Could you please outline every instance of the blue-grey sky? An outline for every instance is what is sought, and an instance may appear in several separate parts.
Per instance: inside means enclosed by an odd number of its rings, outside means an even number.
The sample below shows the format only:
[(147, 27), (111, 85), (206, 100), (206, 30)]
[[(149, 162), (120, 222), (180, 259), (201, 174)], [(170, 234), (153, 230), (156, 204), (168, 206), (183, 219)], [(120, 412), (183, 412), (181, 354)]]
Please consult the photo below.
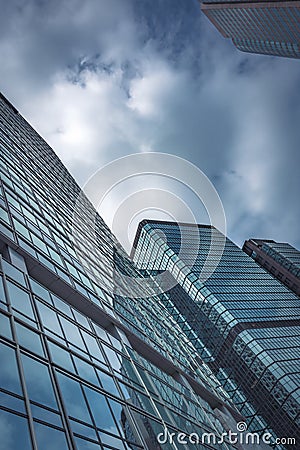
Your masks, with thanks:
[(51, 145), (82, 186), (98, 167), (114, 159), (131, 153), (148, 151), (165, 152), (185, 158), (197, 165), (213, 182), (224, 204), (229, 236), (240, 245), (248, 237), (263, 237), (286, 241), (300, 248), (299, 156), (300, 138), (300, 61), (282, 58), (241, 53), (222, 37), (201, 12), (197, 0), (13, 0), (1, 3), (0, 28), (0, 89)]

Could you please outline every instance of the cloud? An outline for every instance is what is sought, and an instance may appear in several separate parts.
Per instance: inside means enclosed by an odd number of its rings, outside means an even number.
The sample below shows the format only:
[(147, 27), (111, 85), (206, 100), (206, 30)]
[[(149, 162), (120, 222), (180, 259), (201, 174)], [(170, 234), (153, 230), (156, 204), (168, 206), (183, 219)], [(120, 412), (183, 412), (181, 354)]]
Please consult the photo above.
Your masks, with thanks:
[(214, 182), (224, 203), (229, 227), (229, 235), (238, 243), (251, 236), (261, 236), (290, 242), (300, 246), (298, 231), (300, 208), (297, 196), (299, 191), (298, 156), (300, 109), (299, 89), (300, 71), (299, 62), (282, 58), (244, 54), (236, 50), (228, 40), (222, 38), (206, 18), (202, 16), (197, 1), (173, 0), (134, 0), (126, 2), (122, 0), (58, 1), (49, 2), (16, 0), (5, 4), (0, 21), (0, 49), (4, 63), (0, 67), (1, 89), (52, 146), (81, 184), (98, 168), (113, 159), (134, 152), (151, 151), (166, 152), (186, 158), (200, 167)]

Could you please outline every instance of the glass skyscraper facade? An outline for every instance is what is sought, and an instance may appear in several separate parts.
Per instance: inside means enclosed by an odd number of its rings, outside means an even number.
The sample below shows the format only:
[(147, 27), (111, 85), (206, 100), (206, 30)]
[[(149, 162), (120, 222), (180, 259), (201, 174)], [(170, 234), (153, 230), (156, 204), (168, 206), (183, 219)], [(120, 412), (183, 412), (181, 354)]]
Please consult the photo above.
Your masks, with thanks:
[(287, 286), (300, 297), (300, 251), (287, 243), (278, 243), (273, 240), (255, 239), (248, 239), (243, 246), (243, 250), (270, 273)]
[(201, 8), (204, 13), (216, 27), (224, 37), (231, 39), (233, 43), (239, 50), (247, 52), (289, 57), (292, 58), (300, 58), (300, 1), (294, 0), (287, 0), (279, 1), (275, 0), (267, 1), (247, 0), (249, 1), (237, 0), (226, 1), (214, 0), (205, 0), (201, 2)]
[[(165, 305), (169, 298), (153, 279), (146, 289), (141, 282), (143, 275), (134, 265), (88, 200), (83, 196), (81, 201), (84, 207), (80, 220), (73, 220), (74, 206), (81, 194), (80, 189), (54, 152), (9, 102), (4, 96), (0, 95), (0, 390), (1, 450), (51, 450), (146, 449), (150, 450), (190, 448), (234, 449), (237, 445), (206, 440), (203, 444), (183, 444), (170, 440), (163, 444), (158, 443), (157, 435), (167, 429), (169, 433), (196, 433), (201, 437), (204, 432), (218, 437), (229, 428), (236, 432), (236, 422), (243, 419), (213, 371), (199, 356), (200, 341), (188, 324), (184, 330)], [(125, 284), (121, 274), (126, 274), (133, 284)], [(187, 328), (193, 335), (193, 339), (187, 338)]]
[[(205, 225), (178, 224), (169, 222), (142, 221), (139, 227), (134, 245), (133, 259), (140, 268), (153, 275), (166, 271), (179, 283), (167, 291), (166, 307), (197, 349), (200, 356), (211, 368), (242, 414), (246, 417), (250, 430), (261, 432), (267, 430), (279, 436), (289, 435), (300, 438), (300, 350), (299, 346), (300, 326), (300, 304), (297, 296), (263, 269), (249, 256), (227, 238), (224, 245), (224, 237), (215, 228)], [(206, 279), (205, 275), (210, 273), (218, 247), (221, 247), (222, 257), (215, 271)], [(194, 255), (198, 234), (200, 237), (198, 255)]]

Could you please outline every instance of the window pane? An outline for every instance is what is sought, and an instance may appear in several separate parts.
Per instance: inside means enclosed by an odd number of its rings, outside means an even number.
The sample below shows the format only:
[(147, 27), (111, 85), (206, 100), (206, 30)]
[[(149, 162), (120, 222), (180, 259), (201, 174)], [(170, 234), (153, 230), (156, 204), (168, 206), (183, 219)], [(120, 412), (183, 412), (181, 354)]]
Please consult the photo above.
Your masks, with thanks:
[(30, 398), (32, 400), (47, 406), (57, 409), (57, 404), (54, 393), (52, 383), (50, 378), (49, 371), (47, 366), (27, 356), (22, 355), (22, 361), (25, 375), (27, 391)]
[(43, 421), (61, 428), (63, 427), (60, 415), (49, 410), (50, 409), (45, 409), (44, 407), (38, 406), (34, 404), (31, 404), (31, 406), (32, 416)]
[(117, 430), (116, 426), (111, 413), (108, 406), (105, 396), (93, 390), (88, 388), (84, 388), (96, 425), (103, 430), (108, 431), (115, 434), (119, 434)]
[(6, 450), (30, 450), (32, 449), (28, 426), (26, 419), (16, 415), (0, 410), (0, 418), (1, 440), (1, 449)]
[(79, 330), (76, 325), (75, 325), (69, 321), (61, 317), (60, 319), (66, 336), (67, 340), (71, 343), (86, 351), (82, 338), (80, 334)]
[(44, 353), (40, 337), (39, 335), (26, 327), (16, 322), (15, 324), (17, 333), (18, 339), (19, 344), (27, 348), (33, 352), (38, 354), (44, 357)]
[(37, 304), (43, 325), (51, 330), (61, 336), (62, 334), (60, 325), (57, 318), (57, 314), (54, 311), (43, 304), (37, 301)]
[(33, 292), (49, 303), (51, 303), (50, 295), (48, 290), (46, 289), (41, 285), (32, 279), (30, 279), (30, 282)]
[(51, 342), (49, 342), (49, 348), (51, 352), (54, 363), (55, 363), (68, 370), (72, 372), (74, 372), (74, 367), (72, 361), (71, 356), (68, 351), (67, 351)]
[(121, 369), (121, 364), (117, 354), (115, 351), (103, 344), (103, 347), (107, 357), (111, 365), (115, 370), (120, 371)]
[(102, 443), (109, 445), (115, 450), (126, 450), (122, 441), (112, 436), (102, 433), (100, 433), (100, 435)]
[(101, 371), (97, 369), (97, 372), (101, 382), (101, 384), (106, 391), (110, 393), (119, 397), (120, 395), (118, 391), (114, 381), (112, 377)]
[(7, 283), (9, 294), (10, 299), (12, 306), (24, 314), (34, 319), (34, 315), (30, 301), (30, 299), (29, 294), (22, 289), (20, 288), (8, 281)]
[(91, 420), (84, 397), (79, 383), (73, 380), (62, 374), (58, 373), (58, 378), (60, 386), (63, 396), (63, 400), (66, 405), (67, 410), (69, 415), (75, 418), (77, 418), (85, 422), (91, 423)]
[(17, 393), (22, 395), (22, 391), (19, 376), (15, 354), (15, 351), (11, 348), (3, 344), (0, 344), (0, 359), (1, 363), (0, 378), (0, 384), (1, 388)]
[(104, 362), (104, 358), (102, 353), (95, 338), (89, 334), (83, 331), (82, 332), (84, 341), (86, 345), (91, 356), (96, 358), (102, 362)]
[(96, 443), (89, 442), (80, 438), (75, 438), (76, 446), (78, 450), (100, 450), (103, 448), (98, 444), (94, 444)]
[(13, 280), (17, 281), (20, 284), (24, 286), (25, 286), (25, 282), (23, 273), (12, 265), (3, 260), (2, 262), (3, 270), (5, 273), (7, 275)]
[(1, 275), (0, 277), (0, 300), (6, 303), (6, 297), (4, 292), (3, 283), (3, 279)]
[(56, 308), (60, 311), (68, 315), (69, 316), (71, 316), (71, 313), (70, 306), (65, 302), (53, 294), (52, 295), (53, 301)]
[(95, 428), (88, 425), (87, 424), (83, 425), (83, 424), (71, 419), (70, 418), (71, 427), (74, 434), (80, 435), (84, 437), (87, 437), (94, 440), (98, 441), (99, 438), (98, 437)]
[(34, 426), (36, 438), (38, 446), (38, 449), (43, 450), (51, 450), (55, 449), (64, 450), (68, 450), (69, 448), (67, 444), (65, 433), (61, 431), (48, 427), (39, 423), (34, 422)]
[(0, 391), (0, 405), (16, 411), (18, 411), (25, 414), (25, 407), (24, 402), (23, 400), (13, 396)]
[(94, 367), (89, 364), (81, 359), (75, 356), (74, 355), (74, 360), (79, 376), (84, 379), (97, 386), (99, 385), (99, 382), (96, 375)]
[(13, 339), (12, 338), (10, 323), (9, 318), (3, 314), (1, 312), (0, 315), (0, 333), (3, 337), (4, 336), (9, 339)]

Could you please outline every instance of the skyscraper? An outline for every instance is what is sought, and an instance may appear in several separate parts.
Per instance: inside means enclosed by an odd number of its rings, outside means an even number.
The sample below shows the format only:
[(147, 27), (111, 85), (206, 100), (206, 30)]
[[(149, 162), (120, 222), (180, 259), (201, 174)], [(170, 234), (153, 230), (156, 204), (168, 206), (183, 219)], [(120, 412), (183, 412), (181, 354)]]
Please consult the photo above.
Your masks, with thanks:
[(254, 260), (299, 296), (300, 296), (300, 251), (287, 243), (278, 243), (273, 240), (253, 239), (248, 239), (243, 246), (243, 251), (253, 258)]
[[(224, 247), (224, 237), (215, 228), (205, 225), (178, 224), (170, 222), (148, 221), (140, 222), (134, 245), (133, 258), (138, 266), (151, 274), (166, 272), (170, 274), (178, 284), (167, 291), (168, 297), (165, 305), (197, 349), (200, 356), (212, 369), (241, 412), (247, 419), (248, 426), (254, 431), (272, 430), (278, 436), (290, 436), (300, 439), (300, 391), (299, 387), (300, 367), (300, 350), (299, 346), (300, 326), (300, 304), (297, 296), (263, 269), (251, 258), (227, 238)], [(218, 252), (220, 246), (222, 255), (216, 270), (211, 275), (211, 267)], [(198, 255), (193, 254), (200, 234)]]
[(239, 50), (247, 52), (289, 57), (292, 58), (300, 58), (300, 1), (294, 0), (283, 0), (279, 1), (275, 0), (264, 1), (250, 0), (233, 0), (229, 1), (215, 0), (205, 0), (201, 2), (201, 8), (203, 12), (210, 20), (224, 37), (231, 39), (233, 43)]
[[(51, 148), (33, 129), (4, 96), (0, 95), (0, 361), (0, 408), (1, 448), (8, 450), (85, 450), (172, 449), (184, 447), (175, 440), (178, 433), (210, 434), (210, 440), (199, 447), (192, 443), (184, 448), (233, 449), (235, 445), (216, 442), (225, 430), (236, 430), (236, 422), (243, 419), (208, 365), (199, 358), (197, 350), (165, 307), (166, 295), (154, 283), (146, 291), (141, 282), (142, 275), (121, 248), (117, 241)], [(157, 435), (167, 430), (174, 443), (158, 444)], [(122, 287), (122, 276), (125, 272), (133, 283)], [(73, 215), (79, 197), (80, 202), (75, 221)]]

